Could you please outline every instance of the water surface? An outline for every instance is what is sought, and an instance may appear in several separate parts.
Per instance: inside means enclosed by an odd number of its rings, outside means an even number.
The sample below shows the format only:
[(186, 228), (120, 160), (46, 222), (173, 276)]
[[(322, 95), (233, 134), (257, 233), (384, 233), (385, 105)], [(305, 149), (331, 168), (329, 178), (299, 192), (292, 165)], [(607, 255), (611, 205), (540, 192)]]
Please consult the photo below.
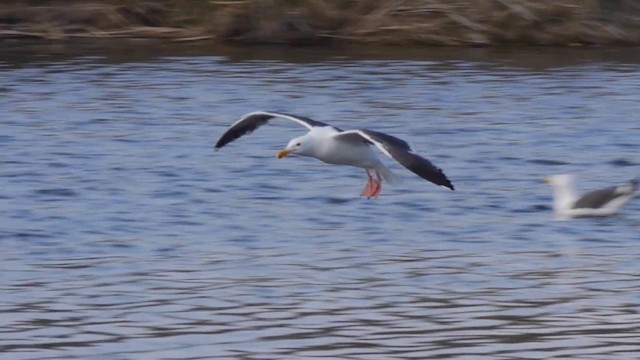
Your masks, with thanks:
[[(260, 359), (342, 358), (347, 359), (629, 359), (639, 355), (640, 293), (639, 202), (631, 202), (622, 214), (612, 218), (554, 222), (550, 205), (551, 192), (541, 180), (554, 173), (576, 173), (581, 191), (617, 184), (639, 175), (640, 58), (627, 51), (575, 49), (553, 51), (433, 50), (394, 54), (365, 50), (353, 53), (322, 50), (264, 48), (231, 52), (183, 51), (101, 55), (98, 51), (34, 57), (15, 52), (0, 59), (0, 162), (0, 235), (2, 272), (0, 310), (2, 359), (203, 359), (207, 358)], [(275, 154), (305, 129), (285, 121), (275, 122), (215, 153), (212, 146), (229, 125), (245, 113), (260, 109), (300, 114), (344, 128), (371, 128), (401, 137), (443, 169), (456, 186), (454, 193), (435, 186), (384, 159), (404, 181), (384, 187), (381, 198), (369, 201), (357, 197), (366, 181), (364, 170), (326, 165), (303, 157), (275, 160)]]

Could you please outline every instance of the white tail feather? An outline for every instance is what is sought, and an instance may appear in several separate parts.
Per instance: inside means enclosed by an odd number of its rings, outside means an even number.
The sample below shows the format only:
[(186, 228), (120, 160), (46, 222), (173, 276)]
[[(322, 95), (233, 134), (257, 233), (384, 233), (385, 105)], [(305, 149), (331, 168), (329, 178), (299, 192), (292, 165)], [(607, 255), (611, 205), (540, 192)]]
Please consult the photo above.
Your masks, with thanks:
[(375, 168), (376, 173), (380, 178), (381, 176), (382, 180), (390, 184), (399, 182), (399, 178), (388, 168), (382, 164), (379, 165), (379, 166)]

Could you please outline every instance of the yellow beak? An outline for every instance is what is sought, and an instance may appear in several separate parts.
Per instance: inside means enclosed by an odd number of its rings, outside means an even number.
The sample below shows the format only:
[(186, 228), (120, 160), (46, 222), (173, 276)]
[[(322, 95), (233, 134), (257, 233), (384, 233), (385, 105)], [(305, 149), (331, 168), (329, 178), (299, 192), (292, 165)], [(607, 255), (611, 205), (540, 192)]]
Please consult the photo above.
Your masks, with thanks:
[(292, 152), (292, 150), (291, 150), (286, 149), (281, 151), (277, 154), (277, 158), (280, 159), (285, 157), (291, 154)]

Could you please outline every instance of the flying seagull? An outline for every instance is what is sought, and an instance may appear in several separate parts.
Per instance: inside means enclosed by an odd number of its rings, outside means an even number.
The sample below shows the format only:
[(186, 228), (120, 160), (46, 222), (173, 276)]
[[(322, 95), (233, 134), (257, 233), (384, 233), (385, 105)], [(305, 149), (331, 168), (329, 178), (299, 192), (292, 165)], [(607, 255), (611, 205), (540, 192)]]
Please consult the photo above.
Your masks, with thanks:
[(557, 219), (564, 220), (577, 217), (602, 216), (609, 216), (616, 213), (634, 196), (638, 186), (639, 179), (637, 178), (625, 184), (606, 188), (585, 193), (581, 196), (576, 195), (573, 186), (573, 182), (574, 176), (563, 174), (561, 175), (555, 175), (545, 179), (545, 182), (553, 186), (554, 190), (554, 200), (553, 207)]
[(326, 163), (338, 165), (346, 165), (365, 169), (368, 181), (361, 195), (367, 198), (375, 198), (380, 195), (383, 181), (392, 182), (396, 176), (381, 162), (372, 146), (376, 147), (382, 152), (422, 178), (440, 186), (454, 190), (454, 187), (442, 170), (423, 157), (413, 153), (408, 143), (396, 137), (379, 132), (365, 129), (345, 130), (317, 121), (304, 117), (275, 112), (256, 111), (245, 115), (231, 126), (221, 137), (215, 145), (216, 150), (268, 123), (271, 119), (278, 118), (293, 121), (309, 129), (307, 134), (293, 139), (289, 142), (286, 148), (277, 154), (277, 158), (283, 158), (289, 155), (298, 155), (316, 158)]

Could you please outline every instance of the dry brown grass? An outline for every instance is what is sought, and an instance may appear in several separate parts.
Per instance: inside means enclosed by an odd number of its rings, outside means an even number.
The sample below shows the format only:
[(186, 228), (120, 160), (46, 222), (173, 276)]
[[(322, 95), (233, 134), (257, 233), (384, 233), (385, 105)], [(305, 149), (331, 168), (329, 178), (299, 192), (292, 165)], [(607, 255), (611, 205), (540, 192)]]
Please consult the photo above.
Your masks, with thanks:
[(159, 37), (183, 40), (209, 38), (230, 42), (262, 43), (311, 44), (334, 42), (380, 43), (387, 44), (468, 45), (524, 44), (531, 45), (623, 44), (628, 45), (640, 45), (640, 1), (636, 0), (365, 0), (167, 0), (146, 1), (126, 0), (97, 0), (93, 3), (33, 0), (19, 1), (0, 7), (0, 37), (30, 36), (51, 39), (63, 39), (73, 37)]
[(227, 23), (227, 27), (223, 34), (230, 34), (229, 39), (253, 42), (303, 41), (314, 42), (330, 39), (357, 42), (367, 42), (393, 44), (467, 45), (522, 44), (564, 45), (569, 44), (640, 44), (640, 6), (636, 0), (552, 0), (469, 0), (463, 1), (427, 0), (371, 0), (351, 1), (337, 0), (273, 1), (237, 1)]
[(53, 40), (58, 40), (74, 38), (153, 37), (171, 38), (192, 35), (196, 33), (173, 22), (173, 14), (165, 2), (117, 1), (75, 2), (45, 1), (35, 1), (16, 1), (10, 5), (0, 6), (0, 38), (39, 38)]

